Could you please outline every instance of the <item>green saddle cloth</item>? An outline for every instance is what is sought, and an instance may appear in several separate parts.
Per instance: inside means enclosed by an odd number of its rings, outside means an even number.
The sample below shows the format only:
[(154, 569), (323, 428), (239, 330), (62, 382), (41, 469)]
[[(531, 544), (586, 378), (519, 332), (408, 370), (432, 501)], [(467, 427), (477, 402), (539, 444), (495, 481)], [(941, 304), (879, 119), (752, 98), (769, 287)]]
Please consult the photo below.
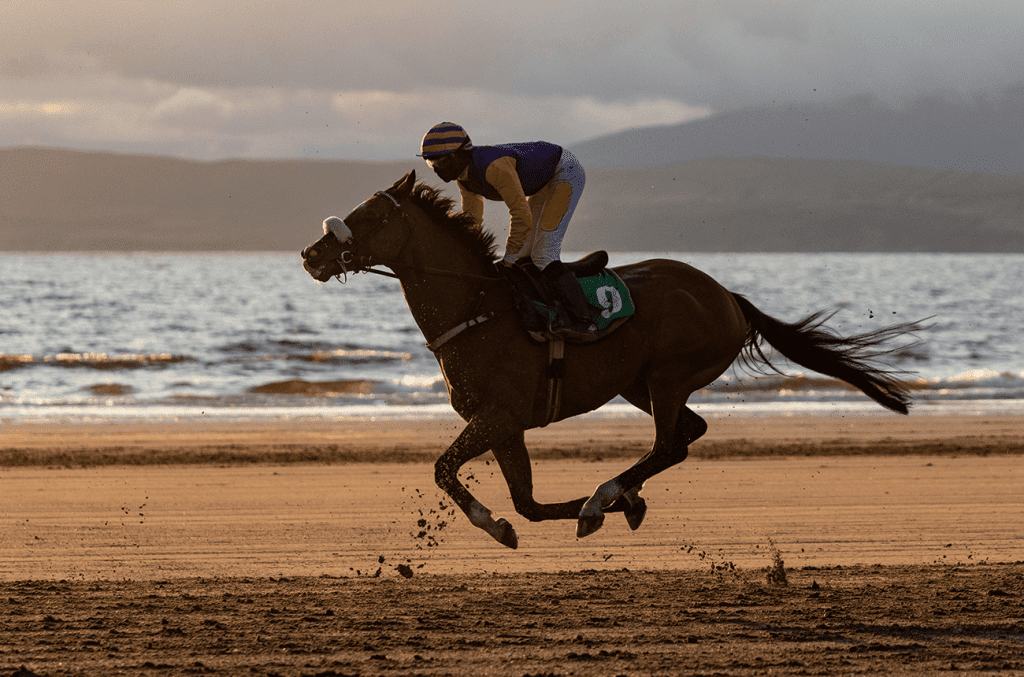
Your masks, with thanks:
[(622, 279), (613, 271), (609, 269), (605, 269), (596, 275), (579, 278), (579, 282), (590, 305), (595, 309), (594, 319), (599, 331), (605, 329), (617, 319), (633, 315), (635, 310), (629, 291)]
[[(577, 278), (592, 310), (592, 319), (597, 328), (591, 333), (570, 336), (564, 333), (552, 333), (551, 326), (557, 316), (557, 310), (524, 291), (525, 284), (510, 284), (516, 306), (525, 328), (534, 340), (544, 342), (558, 338), (574, 343), (590, 342), (603, 338), (629, 319), (635, 312), (635, 307), (628, 288), (618, 274), (606, 267), (598, 274)], [(517, 278), (513, 274), (509, 279), (514, 282)], [(525, 271), (521, 276), (526, 277)]]

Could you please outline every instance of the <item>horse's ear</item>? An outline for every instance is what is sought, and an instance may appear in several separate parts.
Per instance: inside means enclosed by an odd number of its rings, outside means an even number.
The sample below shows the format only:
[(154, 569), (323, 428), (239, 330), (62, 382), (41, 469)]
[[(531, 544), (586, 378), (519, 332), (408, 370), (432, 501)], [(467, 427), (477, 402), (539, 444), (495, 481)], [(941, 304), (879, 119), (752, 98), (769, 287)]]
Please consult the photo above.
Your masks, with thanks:
[(412, 170), (393, 185), (388, 192), (396, 196), (402, 195), (405, 196), (411, 195), (413, 189), (416, 181), (416, 170)]

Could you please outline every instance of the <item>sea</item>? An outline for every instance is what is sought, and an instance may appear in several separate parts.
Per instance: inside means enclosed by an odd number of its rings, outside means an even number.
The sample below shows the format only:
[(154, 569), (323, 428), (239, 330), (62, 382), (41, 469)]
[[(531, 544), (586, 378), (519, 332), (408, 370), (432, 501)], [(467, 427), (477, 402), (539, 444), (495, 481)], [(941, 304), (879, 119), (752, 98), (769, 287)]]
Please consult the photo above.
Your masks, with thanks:
[[(129, 422), (167, 420), (422, 419), (454, 418), (439, 368), (412, 319), (396, 280), (365, 273), (319, 285), (303, 270), (298, 252), (217, 253), (0, 253), (0, 422)], [(677, 259), (703, 270), (774, 317), (793, 322), (815, 311), (836, 312), (828, 325), (843, 335), (870, 331), (890, 324), (928, 318), (916, 336), (897, 343), (890, 362), (913, 385), (916, 413), (1024, 413), (1024, 254), (805, 254), (632, 252), (612, 254), (613, 266), (655, 257)], [(759, 374), (738, 364), (689, 400), (695, 412), (712, 416), (798, 415), (868, 415), (885, 411), (862, 395), (780, 359), (781, 374)], [(590, 414), (594, 416), (645, 416), (619, 398)]]

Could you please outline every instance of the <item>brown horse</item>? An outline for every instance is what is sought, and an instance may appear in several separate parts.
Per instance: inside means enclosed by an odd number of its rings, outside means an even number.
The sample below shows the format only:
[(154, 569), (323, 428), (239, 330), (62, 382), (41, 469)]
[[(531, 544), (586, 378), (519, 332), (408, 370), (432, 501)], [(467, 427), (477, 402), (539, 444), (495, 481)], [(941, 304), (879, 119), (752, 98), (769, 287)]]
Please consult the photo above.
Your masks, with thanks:
[(578, 519), (577, 534), (580, 538), (600, 529), (606, 512), (623, 511), (631, 528), (638, 528), (647, 511), (639, 492), (647, 479), (686, 459), (688, 446), (704, 434), (708, 424), (685, 404), (692, 393), (715, 380), (738, 358), (771, 366), (759, 346), (762, 338), (792, 362), (850, 383), (887, 408), (906, 414), (910, 397), (894, 373), (876, 365), (887, 341), (919, 327), (911, 322), (844, 339), (823, 328), (822, 313), (816, 313), (793, 325), (773, 319), (699, 270), (672, 260), (651, 260), (615, 268), (630, 290), (636, 307), (636, 315), (609, 336), (592, 343), (569, 346), (564, 357), (564, 389), (556, 421), (594, 410), (618, 395), (654, 417), (655, 437), (652, 450), (624, 472), (599, 486), (592, 497), (551, 505), (534, 501), (531, 466), (523, 431), (548, 424), (549, 346), (533, 341), (520, 325), (508, 287), (496, 271), (494, 236), (475, 229), (471, 218), (452, 211), (453, 203), (428, 185), (416, 185), (413, 171), (392, 186), (363, 202), (343, 220), (333, 216), (324, 222), (325, 236), (302, 251), (305, 269), (318, 281), (379, 265), (390, 269), (399, 280), (413, 317), (439, 362), (454, 410), (469, 424), (435, 463), (435, 480), (473, 522), (505, 546), (517, 548), (517, 534), (505, 519), (496, 520), (457, 478), (460, 467), (491, 449), (507, 482), (516, 511), (529, 520)]

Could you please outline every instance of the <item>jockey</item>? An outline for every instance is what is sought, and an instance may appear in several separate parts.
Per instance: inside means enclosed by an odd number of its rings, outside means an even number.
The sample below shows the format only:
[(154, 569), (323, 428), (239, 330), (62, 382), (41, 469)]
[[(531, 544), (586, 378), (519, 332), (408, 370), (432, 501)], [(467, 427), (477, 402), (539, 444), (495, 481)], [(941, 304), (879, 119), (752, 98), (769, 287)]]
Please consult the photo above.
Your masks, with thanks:
[(420, 154), (441, 180), (448, 182), (456, 180), (461, 193), (463, 211), (473, 216), (479, 229), (482, 225), (485, 199), (505, 202), (511, 218), (502, 264), (511, 266), (518, 260), (529, 257), (561, 300), (571, 326), (564, 328), (571, 332), (584, 333), (595, 331), (588, 303), (577, 279), (560, 260), (561, 243), (585, 184), (585, 171), (568, 149), (543, 141), (475, 147), (461, 125), (443, 121), (429, 130), (422, 140)]

